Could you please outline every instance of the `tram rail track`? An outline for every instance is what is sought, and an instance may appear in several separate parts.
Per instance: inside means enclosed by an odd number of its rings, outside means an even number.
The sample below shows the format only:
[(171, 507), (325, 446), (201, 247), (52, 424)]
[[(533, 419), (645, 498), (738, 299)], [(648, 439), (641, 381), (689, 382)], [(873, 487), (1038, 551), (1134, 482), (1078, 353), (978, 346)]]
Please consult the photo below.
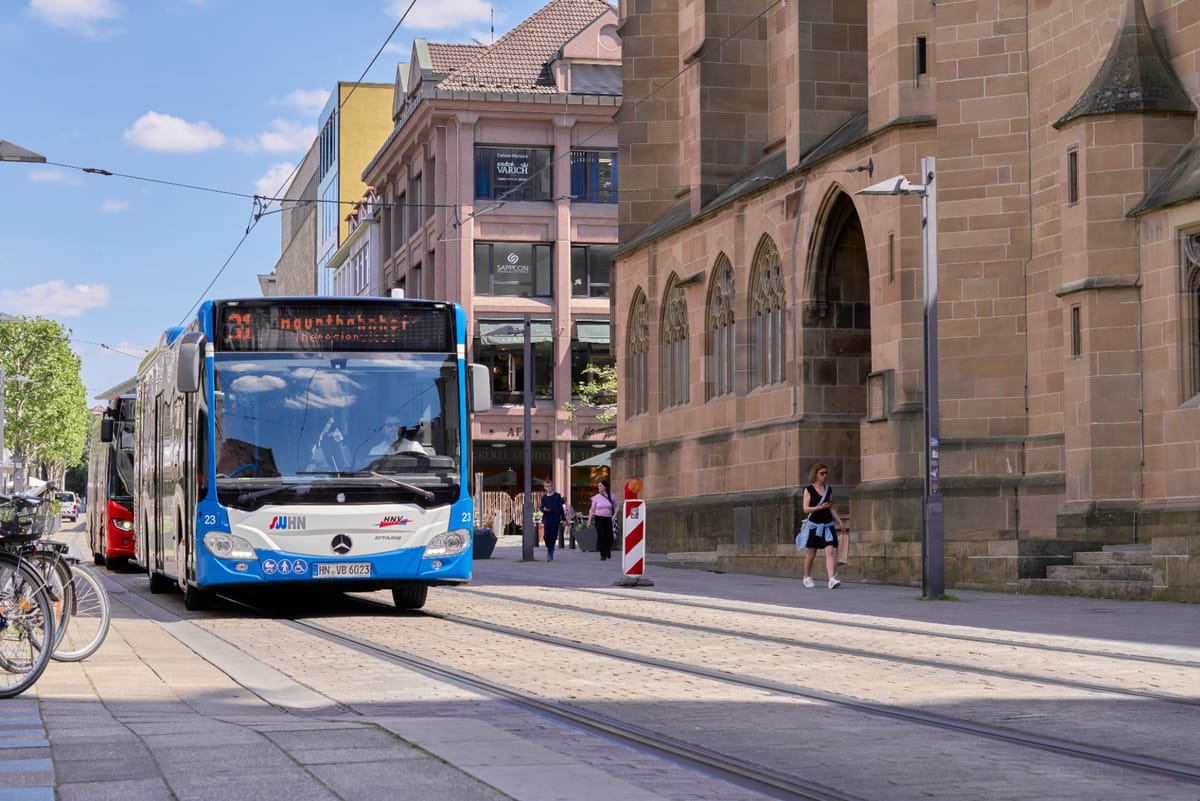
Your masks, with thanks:
[[(1099, 763), (1124, 770), (1131, 770), (1192, 784), (1200, 784), (1200, 767), (1178, 762), (1010, 728), (961, 719), (915, 709), (882, 704), (792, 684), (764, 680), (559, 637), (514, 628), (506, 625), (426, 610), (416, 614), (423, 617), (565, 649), (802, 700), (826, 704), (883, 719), (924, 726), (956, 734), (998, 741), (1043, 752)], [(823, 785), (809, 785), (805, 780), (656, 733), (570, 704), (548, 700), (503, 683), (464, 673), (437, 663), (306, 619), (288, 619), (288, 624), (329, 640), (334, 640), (359, 651), (518, 703), (538, 712), (691, 763), (734, 780), (771, 791), (784, 791), (789, 798), (851, 798)], [(356, 602), (378, 609), (392, 609), (389, 605), (366, 598), (355, 598)], [(1092, 691), (1118, 693), (1117, 688), (1087, 688)], [(1041, 678), (1024, 680), (1045, 683)]]
[[(441, 665), (435, 662), (305, 620), (287, 620), (288, 624), (315, 636), (340, 643), (355, 650), (431, 676), (501, 698), (535, 712), (582, 729), (634, 745), (673, 760), (681, 761), (711, 775), (772, 797), (810, 801), (868, 801), (860, 796), (848, 794), (829, 787), (673, 738), (565, 703), (545, 699), (511, 686)], [(429, 617), (450, 620), (441, 616), (425, 614)]]
[[(1106, 693), (1200, 708), (1200, 698), (1051, 676), (997, 669), (951, 661), (905, 656), (838, 645), (678, 621), (670, 621), (632, 613), (607, 609), (603, 613), (607, 619), (619, 619), (651, 625), (668, 626), (704, 634), (720, 635), (844, 656), (884, 660), (895, 663), (972, 673), (977, 675), (1054, 685), (1068, 689)], [(1150, 661), (1155, 664), (1174, 667), (1200, 667), (1200, 663), (1153, 658), (1148, 659), (1134, 655), (1060, 648), (1043, 644), (1026, 644), (1022, 642), (925, 632), (915, 629), (869, 626), (859, 623), (819, 619), (821, 623), (829, 625), (876, 628), (894, 633), (955, 641), (982, 642), (1019, 648), (1028, 648), (1134, 662)], [(522, 598), (476, 590), (473, 594), (496, 598), (515, 603), (554, 608), (586, 614), (595, 614), (594, 610), (574, 605)], [(733, 611), (729, 607), (701, 606), (714, 611)]]
[[(790, 764), (767, 755), (761, 765), (756, 751), (738, 753), (739, 745), (726, 753), (717, 728), (689, 743), (688, 729), (655, 730), (656, 718), (634, 723), (605, 714), (612, 697), (598, 697), (583, 689), (576, 697), (584, 701), (551, 700), (517, 682), (490, 679), (454, 666), (454, 661), (418, 655), (380, 641), (404, 635), (416, 618), (486, 632), (500, 638), (514, 637), (552, 649), (568, 649), (596, 657), (755, 690), (765, 694), (842, 709), (865, 716), (939, 729), (949, 735), (998, 741), (1050, 755), (1106, 765), (1131, 783), (1137, 774), (1177, 783), (1186, 796), (1170, 791), (1165, 797), (1192, 797), (1200, 778), (1200, 766), (1017, 729), (980, 723), (747, 676), (577, 640), (524, 630), (496, 622), (429, 610), (393, 618), (394, 607), (375, 598), (353, 596), (344, 609), (322, 609), (317, 617), (293, 616), (279, 607), (246, 606), (252, 615), (275, 618), (284, 625), (381, 660), (495, 698), (575, 729), (628, 745), (645, 754), (658, 755), (687, 768), (770, 797), (785, 798), (889, 801), (893, 797), (872, 790), (863, 795), (853, 795), (827, 773), (816, 772), (814, 781), (789, 769)], [(809, 643), (680, 621), (671, 621), (607, 609), (604, 616), (627, 616), (631, 622), (667, 626), (699, 635), (717, 634), (723, 637), (749, 637), (748, 641), (803, 648)], [(1195, 706), (1193, 700), (1134, 692), (1138, 700), (1172, 704), (1183, 714)], [(545, 606), (545, 601), (513, 598), (500, 593), (473, 591), (485, 599)], [(1089, 682), (1063, 684), (1089, 692), (1121, 695), (1119, 687), (1099, 686)], [(529, 648), (496, 645), (497, 641), (486, 637), (481, 648), (501, 654), (519, 654)], [(991, 670), (988, 675), (1041, 684), (1051, 683), (1043, 676), (1026, 676)], [(374, 621), (360, 611), (368, 609), (374, 614), (384, 609), (395, 625)], [(590, 610), (566, 603), (556, 605), (564, 611), (579, 615)], [(727, 612), (736, 610), (727, 605), (714, 605), (712, 611)], [(924, 661), (899, 660), (915, 667), (929, 667)], [(478, 641), (469, 635), (451, 638), (465, 643)], [(1068, 771), (1080, 775), (1092, 774), (1079, 766)], [(852, 781), (846, 786), (862, 792), (863, 788)], [(961, 664), (939, 665), (961, 671)], [(841, 625), (841, 621), (823, 620), (826, 625)], [(835, 649), (834, 654), (863, 655)], [(710, 688), (701, 692), (719, 698)], [(1027, 644), (1003, 641), (1018, 648)], [(870, 658), (887, 658), (875, 652)], [(425, 629), (424, 639), (435, 630)]]
[(424, 613), (429, 616), (489, 631), (639, 664), (793, 697), (835, 705), (868, 714), (1006, 742), (1130, 769), (1134, 769), (1200, 784), (1200, 767), (1087, 745), (1056, 738), (914, 710), (868, 702), (834, 693), (748, 677), (736, 676), (729, 673), (646, 656), (515, 629), (502, 625), (436, 613)]

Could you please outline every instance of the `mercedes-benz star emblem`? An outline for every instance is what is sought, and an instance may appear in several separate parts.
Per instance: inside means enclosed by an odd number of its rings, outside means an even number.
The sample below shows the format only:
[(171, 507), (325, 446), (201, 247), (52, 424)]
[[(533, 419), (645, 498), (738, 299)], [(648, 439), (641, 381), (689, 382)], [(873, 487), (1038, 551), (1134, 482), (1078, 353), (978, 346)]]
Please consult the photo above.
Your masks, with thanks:
[(331, 540), (331, 550), (336, 554), (343, 555), (349, 553), (352, 548), (352, 540), (348, 535), (342, 534), (338, 534)]

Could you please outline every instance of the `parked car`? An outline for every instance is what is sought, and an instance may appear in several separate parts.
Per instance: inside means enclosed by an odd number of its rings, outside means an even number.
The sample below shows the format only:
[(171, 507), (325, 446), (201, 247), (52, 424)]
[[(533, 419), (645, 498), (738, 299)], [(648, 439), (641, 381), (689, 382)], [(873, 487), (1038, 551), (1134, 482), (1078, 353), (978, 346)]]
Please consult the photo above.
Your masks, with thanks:
[(79, 506), (77, 497), (75, 493), (70, 491), (58, 492), (56, 497), (60, 503), (60, 511), (61, 517), (66, 518), (73, 522), (77, 520), (79, 513)]

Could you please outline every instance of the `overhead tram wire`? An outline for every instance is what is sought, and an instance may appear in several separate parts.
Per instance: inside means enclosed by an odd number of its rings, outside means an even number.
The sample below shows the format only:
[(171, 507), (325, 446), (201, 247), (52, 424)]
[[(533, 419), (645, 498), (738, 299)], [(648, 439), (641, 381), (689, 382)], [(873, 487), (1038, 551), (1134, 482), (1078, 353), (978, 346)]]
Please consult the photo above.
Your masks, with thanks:
[[(212, 287), (227, 268), (258, 222), (265, 214), (270, 203), (277, 200), (282, 204), (283, 197), (263, 198), (254, 194), (254, 209), (251, 215), (251, 221), (242, 237), (221, 267), (199, 297), (187, 311), (180, 323), (182, 325), (202, 301)], [(416, 4), (416, 0), (411, 1), (374, 56), (347, 93), (338, 103), (339, 112), (354, 91), (361, 83)], [(280, 195), (282, 191), (292, 180), (299, 168), (301, 161), (281, 183), (275, 194)]]
[[(122, 177), (132, 180), (141, 181), (211, 193), (229, 195), (229, 197), (249, 198), (254, 201), (254, 209), (251, 213), (251, 219), (240, 239), (196, 302), (193, 302), (180, 322), (181, 325), (201, 303), (204, 297), (226, 270), (260, 219), (274, 211), (268, 211), (269, 205), (278, 201), (282, 202), (285, 198), (238, 192), (193, 185), (176, 181), (170, 181), (129, 174), (93, 167), (79, 167), (73, 164), (64, 164), (56, 162), (45, 162), (56, 167), (79, 170), (89, 174)], [(756, 22), (777, 6), (785, 4), (786, 0), (776, 0), (724, 37), (701, 49), (693, 59), (643, 97), (631, 104), (629, 111), (636, 108), (677, 80), (691, 67), (703, 60), (704, 56), (723, 46), (735, 36)], [(416, 4), (416, 0), (410, 0), (408, 6), (362, 73), (350, 88), (346, 95), (338, 104), (339, 111), (362, 82), (372, 67), (406, 19)], [(470, 213), (467, 217), (455, 222), (455, 227), (459, 227), (482, 213), (495, 210), (505, 203), (505, 199), (547, 170), (552, 168), (559, 158), (569, 157), (570, 153), (559, 153), (552, 161), (501, 195), (494, 204), (483, 210)], [(353, 205), (354, 201), (312, 199), (311, 203), (335, 203), (339, 205)], [(281, 183), (280, 188), (287, 186), (300, 168), (300, 164), (296, 164), (291, 173)], [(431, 204), (423, 203), (417, 205), (458, 209), (458, 204)], [(601, 132), (597, 131), (575, 143), (579, 145), (586, 144)], [(403, 207), (400, 204), (379, 204), (383, 206)], [(626, 109), (619, 109), (616, 116), (624, 113)], [(406, 206), (414, 204), (402, 204)]]
[[(338, 107), (339, 112), (365, 78), (409, 14), (417, 1), (411, 0), (410, 4), (400, 17), (395, 25), (359, 77), (351, 86), (345, 97), (339, 100)], [(294, 166), (290, 174), (282, 181), (273, 198), (261, 198), (267, 202), (255, 213), (254, 223), (263, 216), (274, 211), (267, 211), (271, 202), (278, 201), (282, 204), (284, 198), (280, 197), (284, 188), (290, 183), (301, 165), (302, 161)], [(355, 201), (337, 201), (341, 203), (352, 203)]]

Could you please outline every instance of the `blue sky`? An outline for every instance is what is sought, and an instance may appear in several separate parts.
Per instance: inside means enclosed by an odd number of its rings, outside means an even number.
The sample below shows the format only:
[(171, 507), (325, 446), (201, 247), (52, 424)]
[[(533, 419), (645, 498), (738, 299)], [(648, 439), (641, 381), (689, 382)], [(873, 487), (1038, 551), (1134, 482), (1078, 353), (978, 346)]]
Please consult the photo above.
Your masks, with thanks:
[[(363, 80), (391, 83), (397, 62), (408, 61), (414, 36), (441, 42), (492, 41), (535, 12), (545, 0), (345, 0), (0, 0), (0, 73), (6, 76), (0, 138), (46, 157), (48, 164), (0, 163), (0, 312), (47, 316), (69, 327), (89, 399), (134, 374), (140, 359), (166, 328), (179, 324), (202, 297), (259, 296), (258, 274), (270, 272), (281, 251), (279, 215), (262, 216), (238, 248), (251, 221), (254, 194), (274, 194), (315, 138), (317, 117), (335, 82), (358, 80), (385, 42), (389, 42)], [(79, 168), (107, 169), (113, 176), (88, 173)], [(388, 38), (409, 5), (405, 23)]]

